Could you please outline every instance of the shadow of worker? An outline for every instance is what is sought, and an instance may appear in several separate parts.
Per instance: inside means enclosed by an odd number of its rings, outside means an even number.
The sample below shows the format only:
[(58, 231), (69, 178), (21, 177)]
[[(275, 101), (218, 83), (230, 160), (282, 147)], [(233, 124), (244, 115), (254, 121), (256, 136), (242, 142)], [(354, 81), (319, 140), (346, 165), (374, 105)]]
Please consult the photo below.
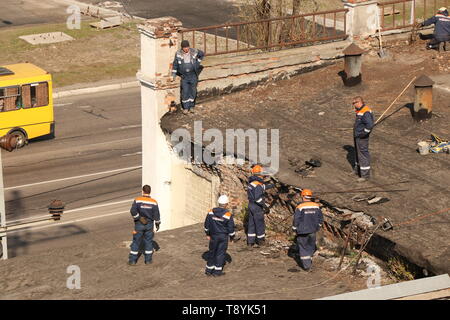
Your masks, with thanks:
[[(138, 261), (140, 257), (141, 257), (145, 250), (145, 246), (144, 241), (141, 241), (139, 248), (138, 255), (138, 259), (137, 257)], [(155, 240), (152, 240), (153, 250), (153, 254), (161, 249), (159, 245)]]
[(354, 146), (348, 145), (344, 145), (343, 148), (347, 153), (346, 157), (348, 162), (351, 166), (352, 169), (355, 168), (356, 162), (356, 151)]
[[(208, 251), (210, 250), (206, 251), (201, 255), (203, 256), (201, 256), (204, 261), (207, 262), (210, 256), (210, 251)], [(230, 263), (232, 262), (232, 258), (227, 252), (225, 255), (225, 264)]]

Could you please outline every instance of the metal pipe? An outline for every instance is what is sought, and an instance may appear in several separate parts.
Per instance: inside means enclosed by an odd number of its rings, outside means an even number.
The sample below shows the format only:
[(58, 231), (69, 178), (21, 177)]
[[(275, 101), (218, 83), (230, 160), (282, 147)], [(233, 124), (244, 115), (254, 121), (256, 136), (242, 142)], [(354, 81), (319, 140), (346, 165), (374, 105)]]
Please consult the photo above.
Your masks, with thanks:
[[(6, 217), (5, 206), (4, 193), (3, 172), (2, 159), (1, 154), (1, 150), (0, 153), (0, 225), (1, 229), (6, 228)], [(8, 259), (7, 242), (7, 238), (6, 233), (0, 233), (0, 234), (2, 245), (2, 259), (4, 260)]]

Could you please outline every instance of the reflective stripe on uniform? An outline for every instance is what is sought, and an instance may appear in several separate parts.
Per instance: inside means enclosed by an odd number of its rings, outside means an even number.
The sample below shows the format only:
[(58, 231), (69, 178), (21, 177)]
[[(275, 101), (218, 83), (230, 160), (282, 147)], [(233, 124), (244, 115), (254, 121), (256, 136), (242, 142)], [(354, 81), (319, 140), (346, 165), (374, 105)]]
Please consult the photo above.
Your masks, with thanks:
[(137, 215), (133, 216), (133, 218), (135, 218), (139, 217), (139, 212)]
[(265, 237), (265, 234), (257, 236), (257, 238), (261, 238)]
[(368, 167), (360, 167), (361, 170), (369, 170), (370, 168), (370, 166), (366, 166)]
[(301, 210), (306, 209), (319, 209), (319, 206), (303, 206), (301, 207), (297, 207)]
[(311, 256), (301, 256), (300, 259), (302, 260), (306, 260), (311, 259)]
[(215, 270), (220, 270), (218, 271), (222, 270), (222, 267), (217, 267), (216, 265)]
[(248, 237), (256, 237), (256, 234), (248, 234)]
[(194, 102), (194, 99), (190, 98), (186, 100), (182, 100), (183, 103), (188, 102)]
[(260, 202), (264, 199), (261, 198), (255, 201), (258, 203)]
[(206, 268), (209, 269), (215, 269), (215, 266), (210, 266), (206, 265)]
[(231, 233), (229, 235), (230, 237), (235, 235), (235, 232)]
[(134, 255), (138, 255), (138, 252), (132, 251), (130, 251), (130, 254)]
[(152, 254), (154, 252), (152, 251), (145, 251), (145, 254)]
[(368, 133), (370, 133), (371, 130), (364, 128), (364, 131)]

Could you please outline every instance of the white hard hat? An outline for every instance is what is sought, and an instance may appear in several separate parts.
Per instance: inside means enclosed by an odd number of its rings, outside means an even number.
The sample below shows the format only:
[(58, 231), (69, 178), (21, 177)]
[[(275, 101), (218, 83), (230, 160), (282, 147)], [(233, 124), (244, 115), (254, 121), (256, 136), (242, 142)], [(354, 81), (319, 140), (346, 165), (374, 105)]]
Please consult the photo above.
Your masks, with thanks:
[(222, 204), (227, 204), (229, 201), (228, 196), (226, 195), (221, 195), (218, 200), (218, 203), (224, 205)]
[(446, 7), (442, 7), (438, 9), (439, 12), (443, 12), (447, 10), (447, 8)]

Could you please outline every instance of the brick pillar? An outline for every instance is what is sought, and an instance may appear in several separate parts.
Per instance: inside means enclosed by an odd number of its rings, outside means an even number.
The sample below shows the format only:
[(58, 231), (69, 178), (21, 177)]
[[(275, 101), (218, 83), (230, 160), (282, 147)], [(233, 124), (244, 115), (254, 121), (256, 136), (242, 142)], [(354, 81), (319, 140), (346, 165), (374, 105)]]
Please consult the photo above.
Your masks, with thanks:
[(378, 29), (379, 23), (379, 14), (378, 5), (376, 0), (345, 0), (344, 3), (344, 8), (348, 9), (347, 16), (347, 29), (346, 31), (352, 41), (355, 38), (365, 38), (371, 35), (375, 34)]
[(141, 34), (141, 70), (137, 73), (137, 77), (141, 84), (142, 126), (142, 184), (149, 184), (152, 188), (152, 196), (158, 201), (161, 214), (161, 230), (171, 229), (171, 215), (172, 211), (171, 202), (172, 165), (171, 158), (171, 152), (166, 138), (160, 127), (160, 118), (168, 111), (171, 101), (179, 101), (179, 82), (171, 82), (171, 64), (178, 46), (178, 30), (182, 26), (181, 22), (171, 16), (148, 20), (137, 28)]

